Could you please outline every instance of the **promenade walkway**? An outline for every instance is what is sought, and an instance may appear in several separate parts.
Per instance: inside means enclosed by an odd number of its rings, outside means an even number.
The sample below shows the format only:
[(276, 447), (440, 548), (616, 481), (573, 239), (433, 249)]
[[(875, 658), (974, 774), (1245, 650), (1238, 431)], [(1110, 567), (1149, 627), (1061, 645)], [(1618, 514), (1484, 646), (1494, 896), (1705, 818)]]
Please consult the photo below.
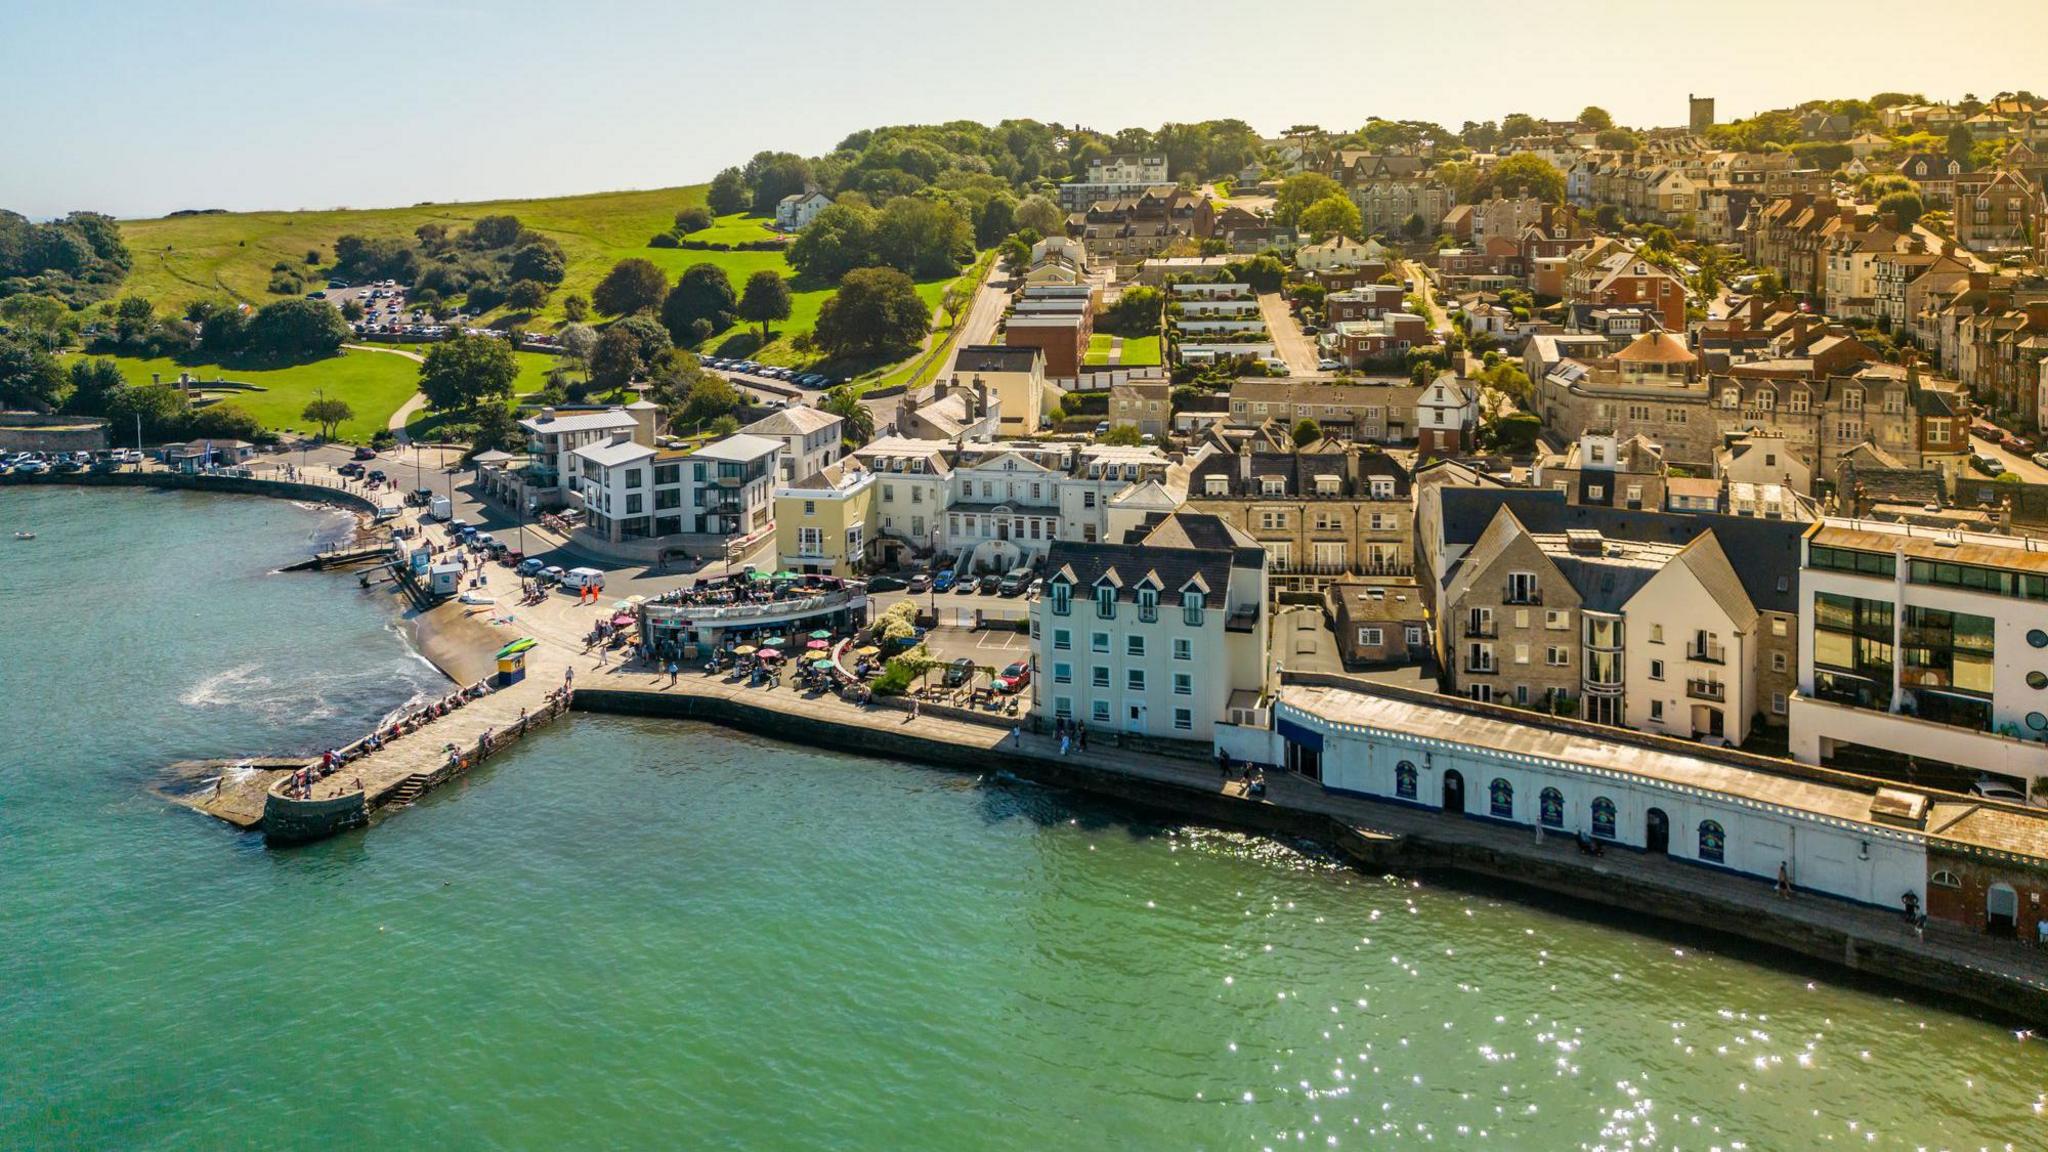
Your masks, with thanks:
[[(984, 723), (925, 713), (915, 717), (889, 706), (858, 707), (829, 694), (813, 695), (790, 688), (753, 687), (697, 671), (681, 674), (676, 685), (643, 665), (578, 669), (578, 687), (617, 692), (723, 697), (791, 715), (901, 733), (970, 750), (987, 751), (994, 766), (1010, 755), (1078, 765), (1175, 790), (1188, 790), (1211, 798), (1327, 817), (1369, 839), (1414, 838), (1500, 860), (1504, 877), (1512, 879), (1516, 861), (1581, 873), (1585, 883), (1663, 891), (1667, 908), (1710, 905), (1768, 924), (1792, 924), (1846, 935), (1940, 963), (1960, 962), (1998, 980), (2012, 980), (2048, 991), (2048, 951), (1933, 921), (1918, 936), (1900, 915), (1810, 893), (1783, 900), (1767, 882), (1691, 866), (1660, 856), (1615, 847), (1599, 858), (1581, 855), (1572, 837), (1511, 828), (1468, 818), (1325, 792), (1317, 782), (1280, 770), (1267, 774), (1265, 796), (1249, 796), (1241, 780), (1226, 780), (1214, 765), (1116, 748), (1109, 732), (1061, 758), (1057, 738), (1025, 730), (1012, 736), (1009, 716)], [(1269, 824), (1247, 813), (1248, 827)], [(957, 759), (970, 763), (978, 758), (970, 751)], [(1162, 805), (1172, 807), (1171, 796), (1162, 792)], [(1659, 909), (1655, 915), (1685, 920)]]

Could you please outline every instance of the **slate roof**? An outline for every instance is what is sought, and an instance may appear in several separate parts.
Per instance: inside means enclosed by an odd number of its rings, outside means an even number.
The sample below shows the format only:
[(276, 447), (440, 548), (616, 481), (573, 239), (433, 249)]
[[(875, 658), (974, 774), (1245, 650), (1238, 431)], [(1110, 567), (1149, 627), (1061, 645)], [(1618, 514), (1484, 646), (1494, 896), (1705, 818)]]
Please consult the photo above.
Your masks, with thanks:
[(1726, 553), (1744, 560), (1737, 571), (1749, 599), (1759, 610), (1796, 615), (1800, 536), (1811, 526), (1804, 522), (1705, 513), (1689, 514), (1570, 505), (1563, 494), (1550, 490), (1444, 488), (1440, 488), (1442, 537), (1444, 544), (1468, 546), (1479, 538), (1497, 509), (1506, 505), (1533, 534), (1560, 534), (1573, 529), (1592, 529), (1611, 539), (1682, 546), (1692, 541), (1704, 529), (1713, 529)]
[(1143, 542), (1099, 543), (1059, 540), (1050, 545), (1045, 568), (1049, 582), (1069, 581), (1078, 589), (1076, 598), (1088, 596), (1105, 580), (1117, 587), (1116, 599), (1134, 602), (1140, 586), (1157, 587), (1161, 604), (1178, 605), (1184, 590), (1200, 591), (1211, 606), (1221, 607), (1233, 568), (1263, 569), (1265, 550), (1215, 516), (1181, 513), (1164, 517), (1144, 531)]
[(992, 372), (1029, 372), (1042, 354), (1041, 350), (1032, 346), (967, 345), (957, 351), (953, 369), (957, 373)]

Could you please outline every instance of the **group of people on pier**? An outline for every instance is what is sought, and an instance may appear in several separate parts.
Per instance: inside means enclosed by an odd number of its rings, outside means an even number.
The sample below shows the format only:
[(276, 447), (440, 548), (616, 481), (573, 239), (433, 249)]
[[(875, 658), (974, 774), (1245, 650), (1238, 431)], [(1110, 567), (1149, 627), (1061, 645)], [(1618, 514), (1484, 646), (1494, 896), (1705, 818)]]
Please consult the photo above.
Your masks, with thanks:
[(382, 749), (387, 744), (461, 708), (470, 702), (489, 694), (493, 690), (487, 681), (479, 681), (436, 700), (416, 707), (388, 724), (379, 727), (361, 739), (344, 747), (323, 752), (318, 762), (293, 772), (283, 790), (292, 799), (310, 799), (314, 785), (353, 762)]

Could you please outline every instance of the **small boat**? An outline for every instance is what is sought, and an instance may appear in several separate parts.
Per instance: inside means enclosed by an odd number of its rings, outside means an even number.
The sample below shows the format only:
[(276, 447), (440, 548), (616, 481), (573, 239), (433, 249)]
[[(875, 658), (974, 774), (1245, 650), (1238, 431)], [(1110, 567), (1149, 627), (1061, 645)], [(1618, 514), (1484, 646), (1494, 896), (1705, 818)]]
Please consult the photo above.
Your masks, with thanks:
[(494, 597), (479, 592), (470, 591), (461, 593), (458, 597), (460, 603), (472, 605), (492, 605), (496, 602)]
[(14, 533), (14, 538), (18, 540), (32, 540), (36, 538), (36, 534), (31, 531), (18, 531)]

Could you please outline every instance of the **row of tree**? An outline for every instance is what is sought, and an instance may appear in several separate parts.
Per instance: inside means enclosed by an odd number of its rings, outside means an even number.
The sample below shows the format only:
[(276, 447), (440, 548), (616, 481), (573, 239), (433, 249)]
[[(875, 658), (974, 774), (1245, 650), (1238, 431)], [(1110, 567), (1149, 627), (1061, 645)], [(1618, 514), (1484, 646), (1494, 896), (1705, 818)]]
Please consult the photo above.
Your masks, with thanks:
[(253, 415), (229, 402), (192, 408), (183, 389), (167, 383), (131, 384), (113, 360), (78, 358), (67, 367), (45, 348), (13, 335), (0, 335), (0, 407), (108, 418), (116, 439), (124, 439), (138, 428), (147, 443), (203, 437), (271, 442), (276, 436), (262, 427)]
[(742, 291), (736, 292), (725, 269), (705, 261), (687, 267), (672, 286), (660, 268), (644, 258), (631, 258), (616, 263), (592, 291), (592, 302), (601, 314), (628, 318), (645, 313), (656, 313), (672, 344), (697, 346), (742, 320), (761, 325), (761, 343), (768, 342), (771, 323), (790, 317), (793, 301), (789, 283), (774, 269), (757, 270), (749, 277)]
[(95, 212), (74, 212), (54, 222), (35, 223), (19, 213), (0, 209), (0, 299), (20, 294), (46, 294), (78, 305), (105, 297), (127, 275), (132, 258), (121, 237), (119, 226), (111, 217)]

